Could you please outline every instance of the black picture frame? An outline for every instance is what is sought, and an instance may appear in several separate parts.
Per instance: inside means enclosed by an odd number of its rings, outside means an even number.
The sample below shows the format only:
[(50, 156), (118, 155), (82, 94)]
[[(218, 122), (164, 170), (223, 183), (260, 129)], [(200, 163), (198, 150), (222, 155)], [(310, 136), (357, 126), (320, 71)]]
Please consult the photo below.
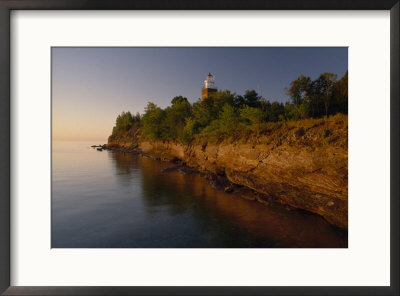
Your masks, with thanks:
[[(310, 0), (264, 0), (260, 1), (254, 0), (202, 0), (185, 1), (179, 0), (140, 0), (134, 1), (116, 0), (0, 0), (0, 163), (0, 291), (1, 295), (399, 295), (399, 182), (399, 81), (399, 57), (400, 53), (399, 42), (399, 22), (400, 4), (399, 0), (338, 0), (332, 1)], [(391, 285), (387, 287), (304, 287), (255, 287), (152, 287), (80, 287), (10, 286), (10, 168), (10, 124), (10, 11), (15, 10), (43, 10), (105, 10), (126, 9), (141, 10), (145, 9), (170, 10), (195, 10), (199, 9), (216, 10), (345, 10), (390, 10), (390, 108), (390, 129), (390, 154), (390, 186), (391, 222), (390, 263)], [(365, 264), (368, 265), (368, 258), (365, 258)]]

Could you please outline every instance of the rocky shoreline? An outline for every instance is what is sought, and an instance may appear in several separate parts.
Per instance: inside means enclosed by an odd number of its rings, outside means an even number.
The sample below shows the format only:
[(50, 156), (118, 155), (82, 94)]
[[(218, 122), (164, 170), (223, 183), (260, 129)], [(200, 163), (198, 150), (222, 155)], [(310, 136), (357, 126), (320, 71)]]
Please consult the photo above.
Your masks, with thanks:
[[(247, 198), (265, 202), (276, 201), (285, 205), (317, 214), (323, 217), (331, 224), (342, 229), (347, 229), (348, 221), (348, 169), (347, 118), (336, 120), (317, 120), (283, 123), (278, 123), (262, 134), (253, 134), (244, 139), (216, 139), (201, 137), (196, 138), (186, 145), (175, 140), (150, 140), (141, 136), (140, 128), (133, 128), (121, 134), (109, 136), (106, 148), (125, 153), (134, 153), (160, 160), (174, 162), (178, 165), (194, 169), (209, 179), (210, 184), (228, 192), (240, 188), (245, 188), (254, 193)], [(175, 169), (182, 172), (188, 169), (180, 167)]]

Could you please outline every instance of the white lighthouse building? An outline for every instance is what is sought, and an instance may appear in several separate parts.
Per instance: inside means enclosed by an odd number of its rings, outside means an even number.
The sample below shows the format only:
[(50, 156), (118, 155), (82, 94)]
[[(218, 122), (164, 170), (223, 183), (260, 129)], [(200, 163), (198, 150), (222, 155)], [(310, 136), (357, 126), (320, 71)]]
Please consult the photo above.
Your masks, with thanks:
[(210, 94), (217, 91), (217, 87), (215, 85), (215, 81), (214, 76), (210, 73), (207, 74), (206, 79), (204, 82), (204, 88), (202, 88), (202, 99), (208, 98)]

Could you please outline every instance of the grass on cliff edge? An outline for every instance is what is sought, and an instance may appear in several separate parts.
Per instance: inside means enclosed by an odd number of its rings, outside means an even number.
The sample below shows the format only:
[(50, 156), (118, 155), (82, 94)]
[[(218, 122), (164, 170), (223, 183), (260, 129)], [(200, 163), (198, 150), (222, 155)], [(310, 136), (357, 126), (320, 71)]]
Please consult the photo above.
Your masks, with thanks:
[(246, 129), (239, 129), (228, 134), (220, 135), (208, 135), (200, 134), (195, 136), (191, 143), (196, 142), (220, 143), (255, 144), (263, 143), (270, 144), (283, 144), (307, 146), (339, 146), (347, 149), (348, 141), (348, 115), (339, 114), (323, 118), (312, 118), (300, 120), (272, 122), (267, 122), (252, 126)]

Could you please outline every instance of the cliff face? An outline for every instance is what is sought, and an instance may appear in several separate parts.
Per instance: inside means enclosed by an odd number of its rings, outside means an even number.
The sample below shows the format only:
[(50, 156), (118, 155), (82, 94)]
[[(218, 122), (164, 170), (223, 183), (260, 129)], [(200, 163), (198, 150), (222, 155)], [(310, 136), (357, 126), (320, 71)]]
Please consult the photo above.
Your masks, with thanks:
[(163, 160), (180, 159), (189, 166), (218, 175), (224, 175), (233, 183), (248, 187), (273, 198), (277, 198), (292, 206), (319, 214), (332, 224), (347, 229), (348, 186), (347, 118), (339, 120), (312, 120), (290, 123), (281, 123), (271, 124), (271, 129), (264, 131), (262, 135), (250, 135), (247, 139), (215, 141), (211, 141), (206, 138), (197, 138), (186, 146), (176, 141), (149, 141), (141, 138), (139, 129), (132, 130), (119, 137), (110, 137), (109, 146), (118, 145), (124, 147), (136, 147), (146, 154)]

